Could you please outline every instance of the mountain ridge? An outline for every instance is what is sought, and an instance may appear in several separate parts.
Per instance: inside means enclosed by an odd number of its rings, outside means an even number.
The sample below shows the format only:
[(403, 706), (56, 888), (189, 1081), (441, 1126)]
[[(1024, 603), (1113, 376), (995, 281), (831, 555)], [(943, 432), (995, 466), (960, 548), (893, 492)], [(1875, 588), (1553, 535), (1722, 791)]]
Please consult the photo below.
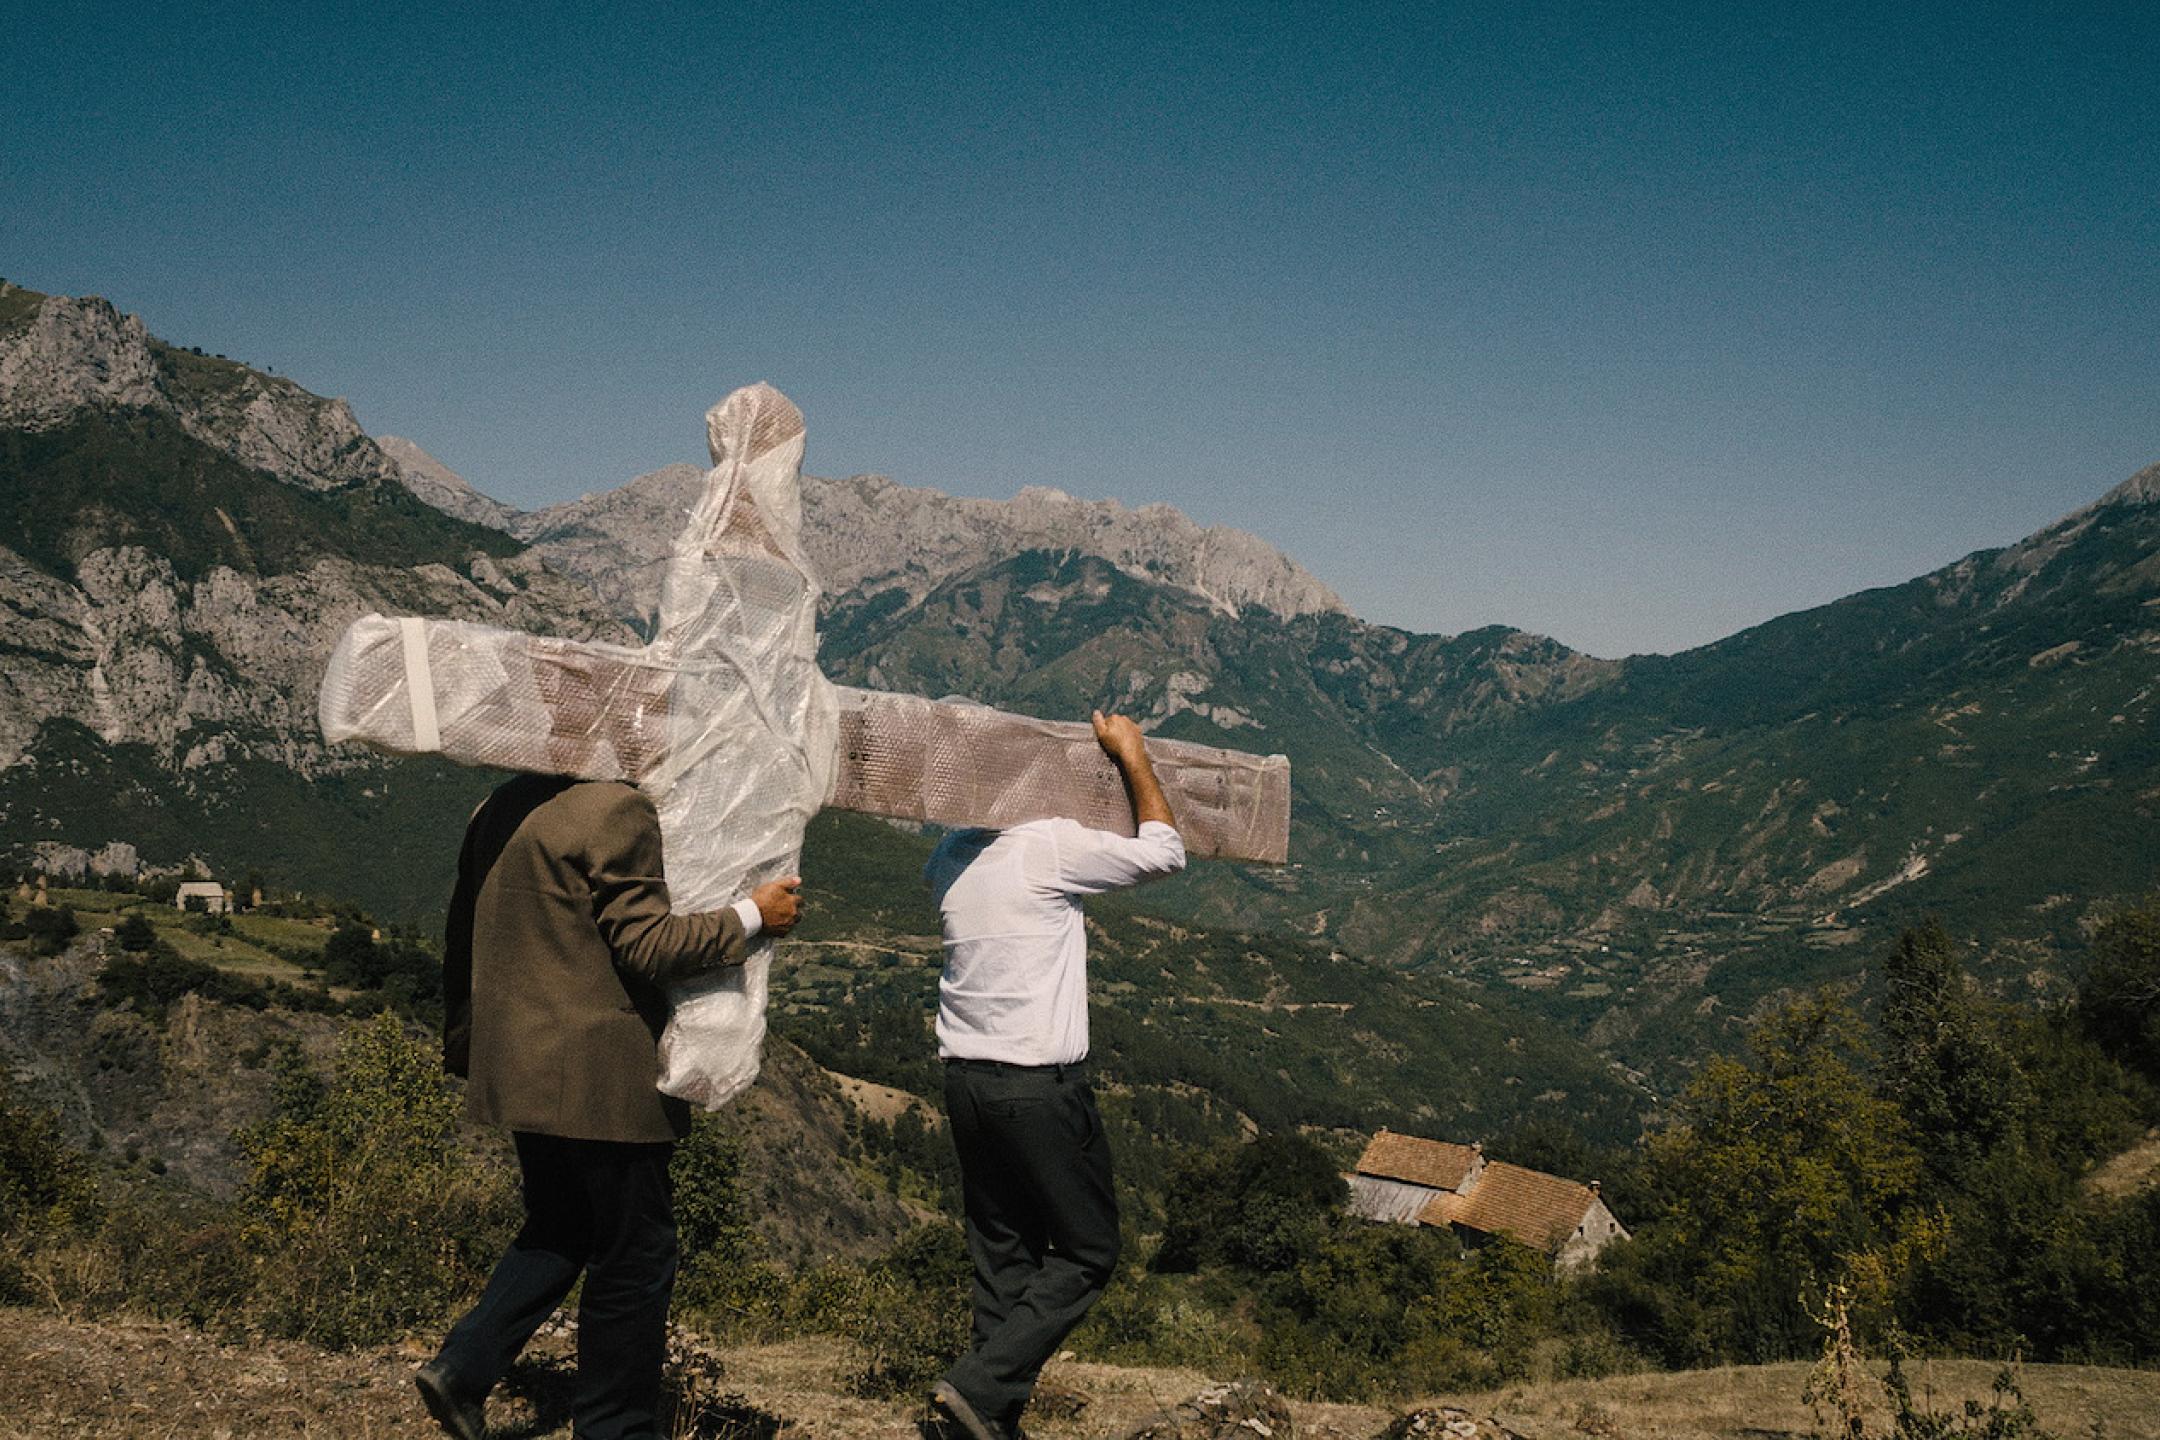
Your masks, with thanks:
[[(1125, 508), (1034, 489), (1008, 502), (958, 500), (870, 476), (804, 482), (810, 533), (836, 582), (822, 618), (824, 665), (836, 679), (1064, 716), (1123, 706), (1161, 735), (1290, 754), (1295, 791), (1292, 864), (1278, 871), (1206, 866), (1152, 893), (1156, 904), (1207, 926), (1298, 931), (1413, 970), (1433, 966), (1572, 1027), (1630, 1066), (1655, 1068), (1730, 1038), (1740, 1018), (1793, 984), (1856, 979), (1883, 931), (1931, 906), (1948, 909), (1989, 947), (1982, 974), (2019, 997), (2056, 995), (2095, 913), (2160, 881), (2160, 759), (2150, 738), (2160, 629), (2160, 465), (2020, 541), (1671, 655), (1601, 660), (1506, 626), (1433, 637), (1370, 624), (1298, 587), (1294, 561), (1251, 566), (1232, 596), (1197, 552), (1170, 563), (1136, 537), (1151, 529), (1183, 546), (1209, 534), (1166, 507)], [(0, 571), (0, 822), (32, 841), (93, 852), (124, 839), (161, 865), (191, 836), (237, 852), (257, 808), (321, 822), (294, 874), (340, 875), (353, 837), (389, 823), (440, 849), (486, 776), (324, 748), (312, 730), (312, 673), (342, 621), (364, 609), (447, 615), (571, 636), (630, 637), (700, 470), (679, 465), (548, 510), (504, 516), (416, 447), (353, 438), (336, 403), (155, 340), (102, 302), (58, 302), (0, 290), (0, 460), (22, 505)], [(439, 903), (440, 877), (416, 863), (365, 877), (367, 901), (421, 913)], [(327, 450), (271, 445), (261, 435), (344, 435)], [(288, 485), (269, 464), (306, 465), (323, 452), (327, 468)], [(301, 524), (292, 496), (335, 508)], [(1286, 615), (1259, 601), (1280, 578)]]
[[(899, 590), (915, 601), (943, 580), (1001, 554), (1023, 549), (1075, 550), (1098, 555), (1132, 575), (1187, 590), (1232, 615), (1253, 606), (1287, 618), (1309, 613), (1348, 613), (1335, 592), (1267, 541), (1232, 527), (1198, 525), (1173, 507), (1158, 503), (1129, 509), (1117, 500), (1086, 501), (1045, 486), (1023, 486), (1010, 501), (957, 497), (871, 473), (832, 479), (803, 475), (804, 541), (828, 595)], [(455, 515), (494, 525), (531, 544), (558, 567), (590, 584), (635, 621), (655, 612), (665, 554), (703, 483), (706, 471), (680, 462), (634, 477), (622, 485), (528, 512), (517, 511), (481, 494), (411, 440), (384, 441), (409, 488)]]

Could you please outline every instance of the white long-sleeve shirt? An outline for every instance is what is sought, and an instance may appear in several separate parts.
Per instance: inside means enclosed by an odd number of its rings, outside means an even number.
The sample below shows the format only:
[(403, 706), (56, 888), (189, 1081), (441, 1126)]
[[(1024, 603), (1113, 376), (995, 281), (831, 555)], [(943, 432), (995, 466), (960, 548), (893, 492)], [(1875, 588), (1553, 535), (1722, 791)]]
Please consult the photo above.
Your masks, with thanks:
[(925, 878), (941, 911), (944, 953), (936, 1028), (940, 1057), (988, 1060), (1024, 1065), (1072, 1064), (1088, 1053), (1086, 940), (1081, 897), (1127, 887), (1183, 869), (1186, 851), (1177, 830), (1162, 822), (1145, 822), (1133, 838), (1087, 828), (1069, 819), (1049, 819), (998, 830), (965, 829), (945, 836), (926, 865)]

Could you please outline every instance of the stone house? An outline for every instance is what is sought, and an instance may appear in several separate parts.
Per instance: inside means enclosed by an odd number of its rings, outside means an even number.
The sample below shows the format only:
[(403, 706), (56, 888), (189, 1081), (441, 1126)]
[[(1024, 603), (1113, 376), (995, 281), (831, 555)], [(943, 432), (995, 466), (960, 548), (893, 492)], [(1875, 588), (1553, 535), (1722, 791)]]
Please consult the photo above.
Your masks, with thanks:
[(1606, 1245), (1629, 1234), (1604, 1203), (1597, 1180), (1586, 1183), (1486, 1158), (1481, 1144), (1463, 1145), (1382, 1131), (1368, 1143), (1349, 1179), (1351, 1212), (1374, 1221), (1450, 1227), (1470, 1245), (1501, 1235), (1551, 1256), (1556, 1270), (1567, 1271), (1591, 1262)]
[(231, 912), (233, 906), (231, 893), (215, 882), (185, 882), (180, 884), (175, 894), (174, 902), (176, 909), (187, 910), (190, 900), (200, 900), (205, 913), (220, 914)]

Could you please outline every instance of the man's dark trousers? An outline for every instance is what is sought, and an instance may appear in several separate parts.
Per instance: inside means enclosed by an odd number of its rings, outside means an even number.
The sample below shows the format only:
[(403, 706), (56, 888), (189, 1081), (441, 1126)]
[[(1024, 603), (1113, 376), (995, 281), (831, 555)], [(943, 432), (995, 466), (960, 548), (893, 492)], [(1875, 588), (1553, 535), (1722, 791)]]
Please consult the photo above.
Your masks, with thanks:
[(585, 1283), (580, 1302), (574, 1432), (578, 1440), (618, 1440), (655, 1435), (667, 1317), (678, 1257), (669, 1174), (673, 1144), (581, 1140), (518, 1132), (515, 1141), (522, 1174), (526, 1220), (493, 1274), (479, 1303), (450, 1332), (439, 1358), (456, 1393), (484, 1397), (584, 1272)]
[(945, 1071), (947, 1110), (962, 1173), (966, 1238), (974, 1269), (972, 1349), (945, 1377), (978, 1411), (1014, 1429), (1043, 1365), (1103, 1291), (1115, 1267), (1120, 1243), (1109, 1150), (1091, 1086), (1076, 1066), (1023, 1067), (984, 1061), (950, 1060)]

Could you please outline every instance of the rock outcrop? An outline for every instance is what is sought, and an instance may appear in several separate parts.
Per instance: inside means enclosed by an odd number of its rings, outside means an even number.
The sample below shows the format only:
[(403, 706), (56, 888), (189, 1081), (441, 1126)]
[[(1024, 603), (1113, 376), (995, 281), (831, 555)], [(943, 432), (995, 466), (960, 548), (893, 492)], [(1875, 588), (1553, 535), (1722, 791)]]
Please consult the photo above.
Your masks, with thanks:
[(9, 302), (18, 319), (0, 327), (0, 426), (33, 429), (55, 424), (86, 406), (141, 407), (160, 403), (160, 374), (141, 318), (120, 313), (110, 303), (96, 298), (40, 297), (10, 285), (0, 287), (0, 302)]
[(1213, 1384), (1179, 1404), (1146, 1421), (1127, 1436), (1125, 1440), (1255, 1440), (1294, 1440), (1298, 1432), (1290, 1407), (1272, 1387), (1252, 1380)]
[(164, 344), (149, 335), (139, 317), (123, 314), (100, 297), (39, 296), (12, 286), (0, 287), (0, 427), (36, 430), (60, 424), (85, 409), (151, 409), (171, 415), (193, 437), (242, 463), (303, 489), (323, 491), (364, 484), (403, 481), (400, 471), (359, 426), (347, 402), (313, 395), (291, 381), (258, 371), (245, 364)]
[[(1518, 1432), (1491, 1416), (1480, 1416), (1456, 1406), (1422, 1407), (1400, 1417), (1373, 1440), (1525, 1440)], [(1597, 1431), (1578, 1423), (1577, 1429), (1586, 1434), (1611, 1433)]]

